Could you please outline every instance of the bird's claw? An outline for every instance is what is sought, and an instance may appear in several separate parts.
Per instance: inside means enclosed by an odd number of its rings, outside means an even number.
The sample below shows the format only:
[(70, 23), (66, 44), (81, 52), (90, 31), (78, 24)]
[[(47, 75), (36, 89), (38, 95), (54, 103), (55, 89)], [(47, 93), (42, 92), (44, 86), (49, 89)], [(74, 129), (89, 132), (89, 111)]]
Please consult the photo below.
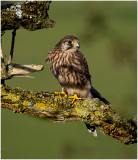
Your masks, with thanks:
[(76, 95), (78, 94), (75, 94), (72, 96), (67, 97), (74, 100), (71, 102), (73, 104), (76, 99), (83, 99), (81, 98), (80, 98)]
[(75, 94), (72, 96), (70, 96), (68, 97), (66, 93), (64, 92), (54, 92), (54, 95), (60, 96), (64, 96), (69, 98), (69, 99), (73, 99), (71, 103), (73, 104), (76, 99), (83, 99), (79, 97), (78, 98), (77, 94)]

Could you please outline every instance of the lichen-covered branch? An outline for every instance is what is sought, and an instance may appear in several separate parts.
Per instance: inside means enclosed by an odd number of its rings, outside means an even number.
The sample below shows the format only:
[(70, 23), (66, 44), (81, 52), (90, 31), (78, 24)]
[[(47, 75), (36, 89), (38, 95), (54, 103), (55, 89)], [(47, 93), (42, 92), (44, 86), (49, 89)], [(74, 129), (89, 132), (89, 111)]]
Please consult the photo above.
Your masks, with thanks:
[(20, 88), (16, 87), (17, 88), (11, 88), (5, 85), (2, 85), (1, 90), (2, 91), (1, 96), (2, 96), (1, 100), (1, 104), (3, 108), (6, 108), (11, 110), (15, 112), (29, 114), (39, 116), (40, 118), (44, 118), (49, 120), (52, 121), (62, 122), (71, 121), (81, 121), (97, 127), (104, 133), (109, 135), (121, 142), (125, 144), (132, 144), (137, 142), (137, 127), (135, 121), (129, 120), (129, 121), (125, 119), (120, 116), (113, 110), (112, 110), (110, 106), (106, 105), (102, 102), (97, 99), (87, 100), (88, 99), (76, 100), (72, 105), (72, 99), (67, 98), (63, 93), (63, 95), (59, 94), (52, 94), (48, 92), (39, 92), (24, 90)]
[(18, 29), (21, 27), (22, 27), (31, 31), (44, 28), (50, 28), (54, 27), (55, 23), (53, 20), (49, 19), (48, 11), (51, 2), (49, 1), (25, 1), (27, 2), (19, 3), (15, 4), (11, 3), (4, 5), (2, 5), (1, 10), (1, 30), (3, 31), (7, 30)]

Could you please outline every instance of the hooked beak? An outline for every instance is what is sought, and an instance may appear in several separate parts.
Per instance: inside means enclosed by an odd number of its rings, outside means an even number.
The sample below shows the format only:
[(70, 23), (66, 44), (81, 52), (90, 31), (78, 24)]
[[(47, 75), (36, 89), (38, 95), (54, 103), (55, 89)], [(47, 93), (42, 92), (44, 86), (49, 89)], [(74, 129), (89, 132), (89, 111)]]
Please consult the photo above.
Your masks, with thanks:
[(74, 45), (78, 48), (80, 48), (80, 45), (78, 43), (74, 43)]

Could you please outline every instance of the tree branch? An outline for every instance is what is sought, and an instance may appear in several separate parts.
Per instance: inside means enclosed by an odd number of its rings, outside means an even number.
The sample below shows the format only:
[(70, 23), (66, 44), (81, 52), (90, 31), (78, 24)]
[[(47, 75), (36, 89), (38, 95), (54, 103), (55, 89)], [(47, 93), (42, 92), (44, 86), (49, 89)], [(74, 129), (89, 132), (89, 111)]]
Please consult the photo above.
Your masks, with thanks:
[(1, 16), (1, 30), (3, 31), (7, 30), (18, 29), (21, 27), (22, 27), (31, 31), (44, 28), (50, 28), (54, 27), (55, 23), (53, 20), (49, 19), (48, 11), (51, 2), (49, 1), (39, 1), (27, 2), (26, 0), (26, 2), (14, 4), (12, 3), (4, 5), (2, 5)]
[(12, 36), (11, 49), (9, 58), (8, 63), (4, 58), (4, 57), (2, 53), (2, 48), (1, 51), (1, 62), (2, 60), (1, 75), (2, 82), (4, 85), (4, 81), (8, 79), (10, 79), (14, 77), (24, 77), (29, 78), (32, 77), (24, 74), (26, 74), (38, 71), (40, 71), (44, 68), (43, 67), (42, 65), (29, 64), (31, 65), (25, 65), (17, 64), (12, 62), (14, 47), (15, 38), (16, 34), (16, 29), (18, 29), (21, 27), (22, 27), (31, 31), (44, 28), (50, 28), (54, 27), (55, 23), (53, 20), (49, 19), (48, 10), (49, 12), (50, 3), (52, 2), (48, 1), (39, 1), (27, 2), (26, 0), (26, 2), (14, 4), (13, 3), (9, 3), (1, 6), (1, 29), (3, 33), (2, 36), (5, 32), (5, 30), (12, 30), (13, 28)]
[(112, 110), (110, 106), (106, 105), (102, 102), (95, 98), (91, 100), (84, 99), (80, 100), (76, 100), (72, 105), (72, 100), (68, 98), (63, 95), (53, 94), (46, 92), (40, 92), (30, 91), (24, 90), (18, 87), (14, 88), (10, 88), (9, 86), (3, 85), (1, 86), (2, 94), (1, 103), (3, 108), (6, 108), (11, 110), (15, 112), (29, 114), (38, 116), (41, 118), (47, 119), (51, 121), (61, 122), (74, 121), (79, 121), (87, 123), (91, 125), (95, 125), (97, 127), (105, 134), (107, 134), (115, 138), (120, 142), (124, 143), (125, 144), (132, 144), (137, 142), (137, 128), (136, 124), (135, 119), (131, 120), (127, 120), (118, 115), (114, 110)]

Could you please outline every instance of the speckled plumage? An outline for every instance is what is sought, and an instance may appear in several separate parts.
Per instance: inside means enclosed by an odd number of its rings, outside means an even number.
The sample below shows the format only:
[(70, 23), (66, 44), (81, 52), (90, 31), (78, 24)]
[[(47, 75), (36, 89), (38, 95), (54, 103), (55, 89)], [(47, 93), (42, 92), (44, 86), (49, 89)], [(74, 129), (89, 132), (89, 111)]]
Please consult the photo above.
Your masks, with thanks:
[[(46, 59), (46, 61), (50, 63), (50, 69), (54, 75), (58, 80), (62, 87), (62, 91), (67, 92), (65, 93), (73, 95), (76, 94), (80, 97), (84, 98), (88, 98), (90, 99), (94, 97), (98, 98), (105, 103), (109, 104), (109, 102), (104, 98), (100, 95), (100, 93), (91, 86), (91, 76), (89, 72), (88, 65), (86, 60), (82, 53), (79, 50), (78, 52), (79, 45), (79, 41), (76, 37), (72, 36), (67, 36), (62, 39), (56, 44), (55, 48), (50, 51), (48, 56)], [(96, 131), (93, 126), (91, 126), (87, 124), (86, 126), (90, 132), (94, 132)]]

